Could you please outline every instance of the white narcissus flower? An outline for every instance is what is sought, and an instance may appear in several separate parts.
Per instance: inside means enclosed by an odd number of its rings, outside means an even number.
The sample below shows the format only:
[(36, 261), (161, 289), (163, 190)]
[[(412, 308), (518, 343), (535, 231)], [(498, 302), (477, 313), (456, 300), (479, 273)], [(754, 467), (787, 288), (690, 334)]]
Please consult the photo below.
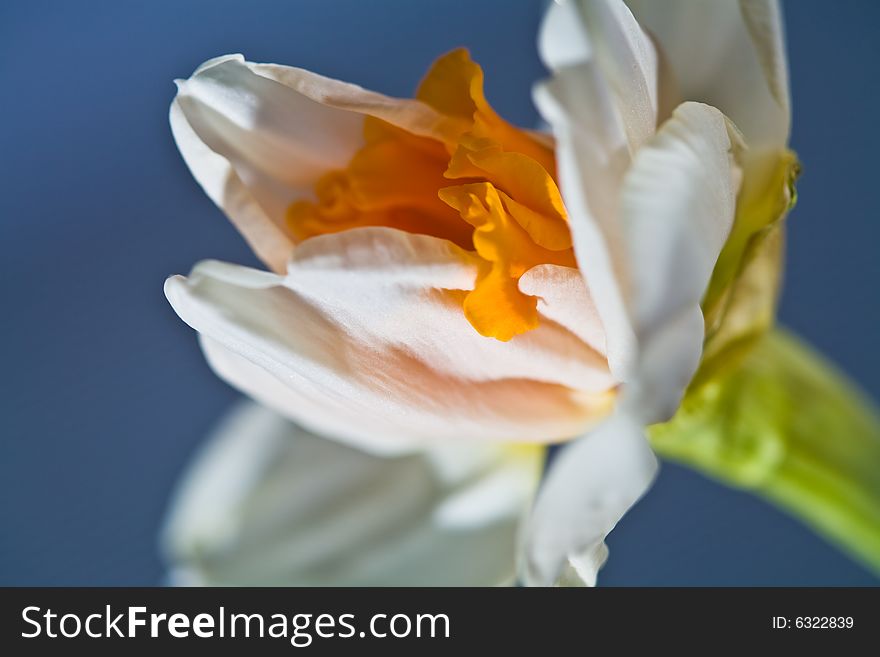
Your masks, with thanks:
[[(250, 63), (237, 55), (210, 60), (180, 85), (170, 113), (174, 136), (188, 165), (209, 196), (227, 213), (272, 273), (215, 262), (199, 263), (188, 278), (170, 277), (165, 292), (178, 315), (200, 333), (204, 351), (215, 372), (239, 389), (317, 435), (396, 460), (387, 465), (261, 417), (253, 429), (237, 428), (256, 442), (249, 458), (244, 438), (224, 436), (220, 455), (201, 463), (166, 536), (172, 558), (211, 581), (312, 582), (375, 581), (358, 563), (374, 533), (346, 529), (345, 522), (382, 524), (382, 502), (348, 481), (346, 458), (395, 476), (432, 459), (437, 450), (466, 463), (480, 453), (482, 472), (507, 472), (504, 445), (569, 442), (551, 467), (522, 534), (522, 576), (528, 584), (593, 583), (606, 554), (603, 538), (652, 482), (656, 464), (644, 427), (671, 418), (699, 364), (706, 334), (701, 303), (734, 223), (741, 181), (766, 178), (787, 139), (788, 103), (778, 10), (774, 2), (713, 3), (700, 9), (696, 31), (718, 33), (698, 55), (711, 72), (684, 55), (675, 17), (693, 14), (690, 4), (644, 3), (635, 16), (621, 1), (587, 0), (550, 5), (538, 44), (553, 77), (537, 86), (535, 100), (555, 139), (513, 127), (498, 116), (483, 97), (482, 72), (461, 49), (437, 60), (413, 100), (394, 99), (292, 67)], [(225, 541), (182, 518), (217, 517), (209, 491), (239, 457), (244, 488), (231, 501), (240, 525), (274, 523)], [(413, 489), (428, 515), (459, 489), (456, 482)], [(423, 582), (412, 553), (402, 553), (400, 571), (381, 563), (389, 581)], [(308, 556), (316, 545), (353, 559), (327, 570)], [(534, 484), (534, 477), (517, 476), (509, 494), (519, 502)], [(261, 467), (276, 453), (284, 462), (263, 482)], [(534, 472), (535, 451), (517, 461), (517, 472)], [(498, 548), (475, 534), (473, 559), (482, 562), (481, 548)], [(312, 496), (324, 522), (298, 510)], [(308, 476), (311, 458), (325, 475), (317, 488)], [(507, 571), (499, 567), (474, 582), (487, 583)], [(425, 560), (436, 560), (436, 547), (423, 543)], [(329, 454), (342, 453), (338, 470)], [(447, 581), (461, 582), (454, 566)]]

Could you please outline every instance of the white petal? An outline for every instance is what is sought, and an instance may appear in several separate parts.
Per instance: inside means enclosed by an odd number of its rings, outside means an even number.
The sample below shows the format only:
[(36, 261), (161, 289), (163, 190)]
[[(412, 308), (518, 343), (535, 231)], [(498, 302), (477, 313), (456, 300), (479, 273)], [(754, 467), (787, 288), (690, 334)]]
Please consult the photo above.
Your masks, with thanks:
[(538, 297), (538, 310), (541, 315), (563, 326), (604, 357), (606, 350), (606, 337), (602, 324), (586, 282), (578, 269), (550, 264), (536, 266), (525, 272), (520, 278), (518, 286), (523, 293)]
[(209, 442), (178, 488), (163, 533), (163, 549), (172, 567), (171, 581), (185, 584), (242, 585), (494, 585), (512, 582), (514, 574), (514, 546), (518, 523), (536, 485), (540, 470), (540, 454), (536, 450), (516, 454), (483, 444), (448, 446), (408, 456), (388, 459), (368, 455), (305, 432), (270, 411), (253, 404), (241, 404)]
[[(701, 351), (704, 331), (699, 306), (718, 256), (732, 225), (740, 174), (733, 161), (731, 137), (726, 120), (718, 110), (698, 103), (683, 103), (650, 142), (637, 153), (623, 184), (620, 219), (626, 246), (626, 268), (629, 273), (627, 295), (640, 346), (638, 373), (629, 383), (642, 390), (629, 390), (630, 397), (641, 393), (640, 403), (643, 420), (649, 424), (667, 419), (677, 407), (684, 387), (695, 371)], [(650, 345), (654, 339), (663, 341), (663, 350)]]
[(657, 463), (640, 423), (623, 413), (617, 413), (592, 433), (566, 446), (552, 463), (540, 490), (525, 531), (524, 562), (520, 568), (525, 584), (541, 586), (581, 584), (595, 586), (597, 573), (607, 556), (604, 539), (625, 513), (651, 485), (657, 469)]
[(787, 65), (779, 5), (776, 0), (757, 0), (698, 2), (691, 0), (627, 0), (638, 21), (656, 37), (676, 76), (682, 100), (695, 100), (715, 106), (732, 119), (753, 149), (783, 146), (787, 140), (790, 124), (790, 108)]
[(548, 9), (539, 36), (539, 51), (554, 77), (535, 88), (535, 102), (554, 133), (560, 186), (570, 218), (575, 252), (607, 335), (607, 355), (611, 371), (618, 380), (628, 380), (636, 351), (636, 337), (629, 320), (623, 290), (628, 274), (624, 267), (626, 247), (618, 219), (619, 190), (633, 153), (655, 132), (657, 115), (657, 61), (653, 46), (621, 0), (582, 0), (552, 3)]
[[(531, 442), (557, 440), (580, 434), (609, 402), (607, 391), (613, 384), (603, 358), (564, 327), (550, 321), (506, 343), (479, 336), (460, 310), (463, 290), (472, 288), (475, 272), (472, 256), (444, 240), (383, 228), (364, 228), (314, 238), (297, 247), (286, 277), (219, 263), (200, 263), (188, 280), (175, 276), (166, 283), (166, 294), (180, 316), (203, 335), (241, 358), (224, 357), (217, 373), (255, 397), (314, 430), (382, 449), (405, 440), (480, 438)], [(216, 350), (208, 351), (217, 366)]]
[(624, 291), (639, 343), (631, 379), (625, 381), (614, 416), (591, 434), (564, 449), (552, 467), (537, 499), (526, 534), (524, 577), (532, 584), (571, 583), (595, 584), (596, 574), (607, 556), (603, 538), (652, 483), (657, 464), (644, 435), (644, 426), (671, 417), (700, 360), (704, 329), (699, 303), (732, 223), (739, 176), (733, 162), (731, 137), (725, 117), (714, 107), (685, 102), (637, 154), (623, 182), (620, 207), (621, 265), (628, 274)]
[(169, 118), (174, 139), (188, 167), (211, 200), (223, 210), (254, 251), (268, 266), (277, 271), (282, 271), (293, 247), (293, 241), (284, 229), (281, 218), (273, 219), (256, 199), (227, 159), (209, 148), (193, 130), (182, 111), (176, 98), (171, 107)]
[(607, 337), (607, 356), (610, 369), (618, 380), (625, 379), (635, 352), (635, 335), (629, 320), (621, 286), (626, 274), (619, 264), (623, 262), (623, 246), (617, 216), (620, 184), (631, 160), (628, 141), (607, 86), (594, 63), (588, 62), (558, 70), (552, 79), (535, 87), (535, 101), (543, 117), (552, 128), (556, 141), (556, 155), (559, 183), (569, 217), (574, 247), (580, 270), (588, 284)]
[(657, 59), (653, 45), (622, 0), (571, 0), (550, 4), (539, 37), (539, 49), (545, 63), (554, 72), (592, 62), (597, 65), (612, 97), (632, 151), (636, 149), (655, 132), (657, 115)]
[[(295, 90), (253, 72), (239, 54), (214, 59), (202, 65), (188, 80), (178, 81), (178, 93), (172, 109), (172, 128), (182, 155), (196, 178), (216, 203), (226, 212), (260, 257), (275, 270), (282, 270), (293, 243), (284, 225), (286, 209), (294, 199), (309, 195), (315, 182), (327, 170), (344, 166), (362, 142), (363, 115), (324, 106)], [(233, 200), (242, 196), (242, 185), (251, 202), (236, 205)]]
[(246, 62), (241, 55), (230, 55), (207, 61), (187, 80), (178, 81), (178, 93), (171, 110), (172, 131), (185, 160), (206, 192), (229, 216), (261, 258), (276, 271), (282, 271), (293, 244), (285, 225), (285, 211), (294, 200), (312, 196), (314, 183), (327, 171), (344, 167), (363, 142), (363, 115), (372, 114), (418, 134), (441, 135), (441, 120), (434, 110), (415, 100), (397, 100), (297, 68)]
[(327, 399), (327, 395), (319, 393), (305, 381), (293, 385), (282, 376), (277, 376), (274, 372), (275, 368), (268, 368), (229, 348), (219, 341), (200, 334), (200, 343), (206, 359), (215, 374), (235, 387), (240, 391), (283, 416), (296, 421), (300, 425), (320, 432), (353, 447), (376, 455), (389, 456), (409, 453), (424, 448), (429, 441), (400, 431), (386, 431), (382, 423), (371, 418), (358, 417), (358, 409), (352, 411), (343, 404)]
[(329, 78), (299, 68), (275, 64), (261, 64), (248, 62), (247, 66), (254, 72), (288, 87), (324, 106), (355, 113), (373, 116), (414, 134), (442, 141), (460, 133), (460, 126), (454, 123), (450, 124), (448, 119), (420, 100), (395, 98), (364, 89), (358, 85)]
[(581, 64), (595, 56), (593, 47), (585, 25), (574, 3), (554, 1), (549, 3), (541, 24), (538, 37), (538, 49), (544, 64), (552, 71)]

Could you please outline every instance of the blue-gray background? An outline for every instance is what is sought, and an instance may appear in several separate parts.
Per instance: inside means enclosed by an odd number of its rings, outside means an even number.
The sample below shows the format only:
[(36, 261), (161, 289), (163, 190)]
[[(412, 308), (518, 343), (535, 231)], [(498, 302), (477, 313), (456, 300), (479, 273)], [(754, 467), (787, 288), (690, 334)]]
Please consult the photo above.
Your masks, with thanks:
[[(447, 0), (152, 1), (6, 2), (0, 6), (0, 228), (0, 432), (0, 584), (154, 584), (162, 577), (155, 537), (170, 489), (199, 442), (236, 394), (212, 375), (199, 354), (194, 334), (177, 319), (162, 295), (163, 278), (207, 257), (257, 265), (244, 243), (194, 182), (177, 153), (166, 120), (175, 77), (186, 77), (203, 59), (238, 51), (253, 60), (294, 64), (395, 95), (408, 96), (434, 57), (458, 45), (467, 45), (486, 70), (488, 97), (504, 116), (525, 125), (536, 122), (528, 87), (543, 74), (533, 46), (541, 1)], [(786, 7), (794, 110), (793, 144), (805, 164), (798, 207), (791, 219), (788, 283), (781, 311), (782, 319), (842, 365), (875, 399), (880, 398), (877, 225), (877, 108), (880, 103), (880, 2), (797, 1)], [(667, 464), (654, 489), (611, 536), (612, 558), (602, 576), (603, 584), (684, 585), (878, 584), (878, 580), (790, 519), (756, 499), (722, 487), (688, 470)]]

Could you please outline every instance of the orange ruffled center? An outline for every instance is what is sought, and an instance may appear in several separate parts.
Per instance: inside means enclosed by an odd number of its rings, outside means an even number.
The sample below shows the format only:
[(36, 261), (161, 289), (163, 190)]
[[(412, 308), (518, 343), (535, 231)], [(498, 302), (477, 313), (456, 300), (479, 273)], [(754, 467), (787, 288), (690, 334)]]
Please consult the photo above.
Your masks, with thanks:
[(297, 242), (319, 235), (367, 226), (384, 226), (450, 240), (478, 257), (479, 267), (474, 289), (464, 297), (463, 310), (469, 322), (482, 335), (505, 341), (538, 326), (537, 298), (523, 294), (518, 287), (519, 277), (539, 263), (576, 267), (565, 207), (555, 181), (554, 150), (533, 135), (502, 120), (489, 105), (483, 93), (483, 72), (463, 48), (447, 54), (434, 63), (415, 95), (458, 127), (437, 139), (415, 135), (373, 117), (365, 117), (365, 143), (345, 169), (327, 172), (316, 184), (316, 201), (298, 201), (288, 209), (287, 224)]

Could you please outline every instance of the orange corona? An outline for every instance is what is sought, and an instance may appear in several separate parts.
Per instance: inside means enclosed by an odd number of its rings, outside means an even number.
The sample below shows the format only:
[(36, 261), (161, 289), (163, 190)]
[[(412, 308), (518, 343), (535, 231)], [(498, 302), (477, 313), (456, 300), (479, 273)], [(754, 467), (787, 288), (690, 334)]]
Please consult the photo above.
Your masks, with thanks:
[(430, 69), (415, 97), (435, 110), (456, 127), (442, 140), (412, 134), (375, 118), (366, 117), (364, 127), (365, 142), (344, 169), (326, 173), (315, 186), (316, 201), (299, 201), (288, 208), (288, 227), (298, 242), (317, 235), (366, 226), (385, 226), (447, 239), (479, 256), (479, 269), (473, 290), (463, 298), (463, 313), (481, 335), (505, 341), (538, 326), (537, 299), (522, 293), (517, 285), (521, 275), (538, 264), (576, 266), (565, 208), (555, 178), (554, 150), (543, 138), (509, 124), (497, 115), (483, 96), (483, 72), (463, 48), (441, 57)]

